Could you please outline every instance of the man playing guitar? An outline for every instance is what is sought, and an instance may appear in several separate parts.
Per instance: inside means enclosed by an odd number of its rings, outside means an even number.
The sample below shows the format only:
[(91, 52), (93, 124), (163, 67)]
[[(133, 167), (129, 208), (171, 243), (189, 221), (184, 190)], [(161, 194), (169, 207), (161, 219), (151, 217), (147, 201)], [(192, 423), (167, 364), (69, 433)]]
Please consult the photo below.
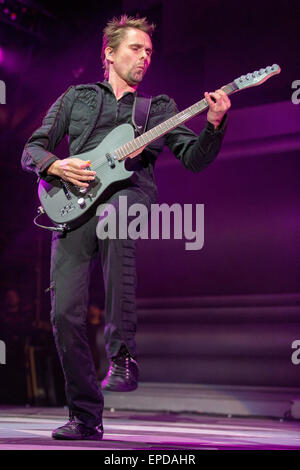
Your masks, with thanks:
[[(64, 233), (54, 233), (52, 240), (51, 265), (51, 318), (56, 343), (65, 378), (67, 399), (70, 415), (69, 422), (53, 432), (52, 436), (57, 439), (102, 439), (103, 431), (102, 421), (103, 397), (97, 380), (91, 352), (88, 345), (86, 331), (86, 318), (90, 267), (100, 253), (105, 283), (106, 301), (105, 309), (106, 315), (105, 339), (110, 368), (102, 384), (102, 389), (114, 391), (129, 391), (137, 388), (139, 371), (137, 363), (135, 337), (137, 319), (135, 293), (136, 279), (135, 256), (135, 239), (98, 239), (96, 234), (97, 220), (95, 215), (79, 227)], [(53, 152), (65, 135), (69, 135), (70, 155), (86, 152), (96, 147), (113, 128), (122, 123), (132, 123), (133, 106), (138, 87), (151, 64), (152, 48), (151, 36), (155, 27), (144, 18), (123, 17), (110, 21), (104, 31), (102, 57), (105, 81), (92, 84), (72, 86), (52, 105), (44, 119), (41, 127), (35, 131), (26, 144), (22, 158), (23, 168), (37, 173), (40, 179), (48, 181), (58, 178), (84, 189), (94, 180), (96, 173), (90, 167), (90, 162), (78, 157), (59, 159)], [(106, 202), (113, 204), (118, 212), (119, 196), (127, 196), (128, 206), (138, 202), (145, 204), (150, 212), (150, 204), (157, 202), (157, 191), (153, 171), (156, 158), (166, 144), (186, 168), (198, 173), (212, 162), (219, 152), (226, 125), (226, 113), (230, 107), (230, 101), (226, 93), (220, 89), (204, 95), (209, 106), (206, 125), (199, 137), (183, 125), (178, 126), (147, 147), (139, 157), (140, 164), (132, 180), (120, 184)], [(147, 127), (149, 129), (178, 113), (175, 102), (165, 94), (152, 98)]]

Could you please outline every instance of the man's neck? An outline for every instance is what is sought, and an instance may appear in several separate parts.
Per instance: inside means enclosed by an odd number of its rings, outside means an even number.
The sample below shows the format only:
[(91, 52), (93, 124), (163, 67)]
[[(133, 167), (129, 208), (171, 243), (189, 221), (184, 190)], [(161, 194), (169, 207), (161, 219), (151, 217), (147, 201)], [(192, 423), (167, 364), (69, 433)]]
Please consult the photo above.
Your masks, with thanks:
[(110, 73), (109, 77), (108, 82), (111, 86), (113, 90), (117, 100), (119, 100), (126, 92), (130, 92), (134, 93), (137, 89), (138, 85), (133, 86), (129, 84), (124, 80), (117, 75), (113, 74)]

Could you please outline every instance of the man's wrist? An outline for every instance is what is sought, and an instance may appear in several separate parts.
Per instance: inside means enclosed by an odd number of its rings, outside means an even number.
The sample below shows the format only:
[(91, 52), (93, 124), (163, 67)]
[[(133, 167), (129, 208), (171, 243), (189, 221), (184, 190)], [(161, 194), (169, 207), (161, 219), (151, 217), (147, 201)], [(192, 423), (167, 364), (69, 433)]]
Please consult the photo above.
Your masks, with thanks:
[(51, 163), (49, 167), (48, 167), (46, 171), (47, 175), (50, 175), (55, 176), (56, 174), (55, 167), (56, 169), (56, 162), (58, 161), (55, 161)]
[(213, 133), (218, 132), (222, 132), (222, 134), (225, 130), (227, 121), (227, 114), (224, 114), (221, 121), (218, 121), (218, 123), (216, 127), (211, 120), (207, 119), (207, 126), (206, 126), (209, 131)]
[(220, 123), (219, 121), (217, 122), (209, 120), (208, 119), (208, 123), (212, 125), (214, 127), (215, 131)]
[(210, 132), (214, 133), (217, 129), (218, 125), (215, 125), (212, 121), (208, 120), (207, 121), (207, 128)]
[(207, 119), (208, 122), (213, 125), (215, 130), (217, 130), (218, 126), (219, 128), (223, 120), (224, 115), (223, 117), (222, 115), (222, 118), (217, 120), (215, 120)]

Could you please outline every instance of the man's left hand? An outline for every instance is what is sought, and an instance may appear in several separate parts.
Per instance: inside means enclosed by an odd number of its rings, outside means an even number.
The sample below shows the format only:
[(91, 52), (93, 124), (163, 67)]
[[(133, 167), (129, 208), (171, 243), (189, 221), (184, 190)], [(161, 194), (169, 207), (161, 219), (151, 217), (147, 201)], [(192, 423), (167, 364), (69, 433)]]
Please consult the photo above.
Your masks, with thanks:
[(215, 129), (219, 126), (224, 116), (230, 107), (231, 103), (226, 93), (223, 90), (219, 89), (214, 92), (205, 92), (204, 95), (209, 106), (209, 110), (207, 114), (207, 120), (214, 125)]

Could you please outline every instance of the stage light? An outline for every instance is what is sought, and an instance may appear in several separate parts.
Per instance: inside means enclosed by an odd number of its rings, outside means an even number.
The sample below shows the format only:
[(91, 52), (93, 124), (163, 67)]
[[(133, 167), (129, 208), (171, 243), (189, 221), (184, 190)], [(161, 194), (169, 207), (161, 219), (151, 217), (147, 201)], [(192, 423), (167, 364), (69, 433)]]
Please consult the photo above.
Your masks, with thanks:
[(54, 16), (39, 5), (33, 0), (0, 0), (0, 21), (11, 25), (15, 28), (23, 31), (43, 40), (46, 35), (51, 23), (55, 20)]
[(4, 59), (4, 53), (2, 47), (0, 47), (0, 64), (2, 64)]

